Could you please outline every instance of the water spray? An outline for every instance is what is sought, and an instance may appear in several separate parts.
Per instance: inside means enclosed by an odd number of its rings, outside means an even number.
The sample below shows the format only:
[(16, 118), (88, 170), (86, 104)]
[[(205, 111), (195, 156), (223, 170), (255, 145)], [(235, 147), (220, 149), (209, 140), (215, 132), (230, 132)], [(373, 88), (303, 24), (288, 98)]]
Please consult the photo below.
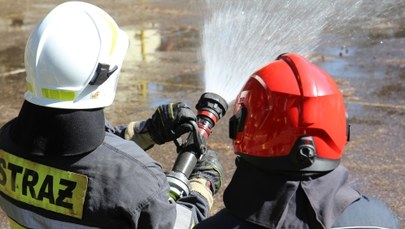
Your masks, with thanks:
[(194, 168), (199, 158), (204, 155), (207, 150), (207, 140), (217, 122), (225, 115), (228, 105), (226, 101), (222, 97), (217, 94), (207, 92), (202, 95), (196, 105), (197, 112), (197, 121), (189, 123), (193, 126), (193, 131), (188, 137), (185, 143), (181, 144), (176, 140), (175, 142), (177, 146), (178, 155), (171, 172), (166, 176), (170, 185), (170, 197), (175, 200), (181, 197), (189, 194), (188, 179)]
[(343, 31), (345, 25), (356, 15), (357, 10), (362, 9), (361, 4), (365, 0), (344, 0), (331, 2), (319, 0), (309, 1), (292, 0), (280, 1), (258, 0), (254, 1), (239, 0), (229, 1), (205, 0), (206, 5), (208, 13), (204, 16), (204, 23), (201, 36), (202, 43), (201, 52), (204, 63), (204, 71), (205, 90), (220, 94), (225, 100), (229, 102), (235, 99), (238, 93), (248, 79), (250, 75), (263, 67), (283, 53), (296, 53), (309, 58), (318, 47), (329, 40), (324, 35), (331, 31)]

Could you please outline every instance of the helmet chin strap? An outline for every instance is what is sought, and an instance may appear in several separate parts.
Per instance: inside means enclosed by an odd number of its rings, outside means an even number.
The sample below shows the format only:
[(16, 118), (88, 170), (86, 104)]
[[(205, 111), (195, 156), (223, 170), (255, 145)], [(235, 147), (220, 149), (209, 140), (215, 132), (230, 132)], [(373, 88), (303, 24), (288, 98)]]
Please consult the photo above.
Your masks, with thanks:
[(110, 71), (110, 66), (109, 64), (105, 64), (99, 63), (96, 70), (95, 74), (96, 76), (88, 83), (91, 85), (100, 85), (104, 83), (118, 68), (118, 67), (116, 64)]

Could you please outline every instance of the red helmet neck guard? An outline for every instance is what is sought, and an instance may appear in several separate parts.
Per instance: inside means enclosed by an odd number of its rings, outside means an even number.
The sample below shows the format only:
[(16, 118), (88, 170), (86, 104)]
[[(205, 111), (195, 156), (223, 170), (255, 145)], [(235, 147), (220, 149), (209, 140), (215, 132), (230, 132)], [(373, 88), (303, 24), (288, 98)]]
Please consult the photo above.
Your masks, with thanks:
[(277, 60), (264, 67), (251, 76), (238, 95), (234, 108), (234, 115), (230, 120), (230, 136), (233, 140), (234, 151), (250, 162), (265, 169), (295, 171), (307, 171), (320, 172), (333, 170), (339, 163), (347, 140), (346, 113), (342, 95), (335, 82), (330, 76), (318, 67), (299, 55), (293, 54), (286, 54), (280, 56)]

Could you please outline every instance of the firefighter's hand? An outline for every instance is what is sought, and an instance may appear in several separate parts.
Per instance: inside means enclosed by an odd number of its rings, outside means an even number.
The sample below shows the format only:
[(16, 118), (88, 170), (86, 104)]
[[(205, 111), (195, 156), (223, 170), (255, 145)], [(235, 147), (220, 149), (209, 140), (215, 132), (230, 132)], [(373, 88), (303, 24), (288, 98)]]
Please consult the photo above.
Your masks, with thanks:
[(146, 121), (146, 127), (149, 134), (153, 141), (157, 144), (162, 144), (166, 142), (174, 140), (178, 138), (185, 133), (191, 131), (192, 129), (191, 121), (196, 121), (196, 116), (192, 110), (184, 103), (179, 102), (177, 103), (171, 103), (159, 106), (151, 118)]
[(209, 203), (210, 207), (212, 206), (213, 202), (213, 196), (218, 192), (222, 185), (223, 181), (223, 174), (224, 174), (222, 166), (219, 160), (215, 151), (208, 150), (203, 156), (197, 163), (195, 167), (190, 176), (190, 191), (198, 192), (206, 198)]

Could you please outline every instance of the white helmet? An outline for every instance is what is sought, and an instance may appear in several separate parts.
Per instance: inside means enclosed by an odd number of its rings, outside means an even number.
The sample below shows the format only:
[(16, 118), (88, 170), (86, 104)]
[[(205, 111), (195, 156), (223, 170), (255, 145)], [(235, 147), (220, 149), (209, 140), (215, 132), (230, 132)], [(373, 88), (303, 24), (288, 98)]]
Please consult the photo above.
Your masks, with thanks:
[(127, 34), (121, 30), (111, 16), (101, 9), (88, 3), (72, 1), (64, 3), (56, 7), (39, 23), (29, 37), (25, 52), (25, 65), (27, 73), (27, 91), (24, 99), (34, 104), (47, 107), (71, 109), (86, 109), (104, 107), (109, 105), (113, 102), (119, 75), (124, 58), (129, 45), (129, 40)]

